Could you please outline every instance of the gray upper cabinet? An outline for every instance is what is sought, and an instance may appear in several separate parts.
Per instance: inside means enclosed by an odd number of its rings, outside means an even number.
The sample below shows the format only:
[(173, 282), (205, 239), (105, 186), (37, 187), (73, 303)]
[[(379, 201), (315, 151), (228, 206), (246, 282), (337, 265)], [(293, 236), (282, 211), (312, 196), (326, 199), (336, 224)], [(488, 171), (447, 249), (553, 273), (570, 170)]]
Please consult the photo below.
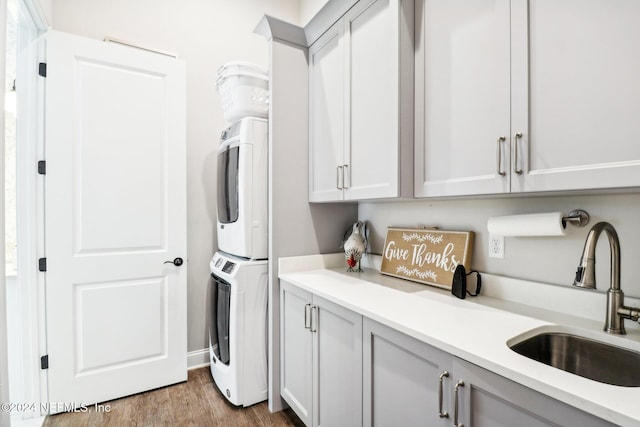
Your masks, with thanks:
[(546, 191), (640, 186), (640, 119), (640, 54), (640, 2), (633, 0), (594, 0), (586, 2), (579, 0), (512, 0), (512, 98), (512, 133), (523, 133), (519, 148), (523, 154), (521, 164), (514, 165), (524, 170), (512, 185), (512, 191)]
[(510, 82), (510, 31), (509, 22), (510, 0), (416, 0), (416, 79), (415, 192), (417, 197), (497, 193), (509, 192), (509, 186)]
[(413, 44), (414, 0), (362, 0), (354, 6), (309, 48), (310, 121), (309, 126), (309, 201), (316, 202), (406, 197), (412, 197), (413, 95)]
[(586, 2), (579, 0), (416, 0), (416, 107), (415, 196), (420, 197), (617, 188), (640, 186), (640, 144), (634, 142), (640, 133), (640, 79), (640, 58), (637, 54), (640, 44), (640, 3), (634, 0), (597, 0)]
[(309, 146), (309, 201), (326, 201), (341, 200), (343, 196), (342, 171), (344, 167), (345, 124), (346, 120), (345, 61), (344, 42), (342, 38), (343, 26), (341, 21), (335, 24), (314, 43), (309, 50), (310, 95)]

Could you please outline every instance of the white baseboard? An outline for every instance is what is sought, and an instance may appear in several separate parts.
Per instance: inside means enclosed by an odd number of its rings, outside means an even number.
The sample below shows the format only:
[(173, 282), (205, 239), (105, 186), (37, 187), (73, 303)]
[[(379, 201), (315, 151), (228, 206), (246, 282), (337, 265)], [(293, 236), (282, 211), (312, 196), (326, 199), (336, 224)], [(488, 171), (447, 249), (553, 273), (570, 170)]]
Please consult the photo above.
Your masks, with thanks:
[(193, 369), (200, 368), (205, 366), (209, 366), (210, 362), (209, 355), (209, 348), (204, 349), (192, 351), (187, 353), (187, 369)]

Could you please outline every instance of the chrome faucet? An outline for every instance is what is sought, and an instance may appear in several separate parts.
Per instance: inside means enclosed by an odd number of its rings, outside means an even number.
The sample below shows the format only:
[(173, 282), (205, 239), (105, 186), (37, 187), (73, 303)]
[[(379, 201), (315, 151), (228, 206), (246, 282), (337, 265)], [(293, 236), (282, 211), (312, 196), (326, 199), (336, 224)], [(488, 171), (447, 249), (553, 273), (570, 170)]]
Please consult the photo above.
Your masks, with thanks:
[(595, 252), (598, 239), (603, 230), (607, 234), (610, 246), (611, 260), (611, 275), (610, 286), (607, 292), (606, 316), (605, 320), (604, 331), (613, 334), (625, 334), (624, 319), (630, 319), (637, 322), (640, 318), (640, 309), (623, 305), (624, 295), (620, 287), (620, 246), (618, 236), (613, 226), (606, 222), (599, 222), (592, 227), (587, 236), (580, 263), (577, 269), (573, 285), (578, 287), (596, 289), (595, 268)]

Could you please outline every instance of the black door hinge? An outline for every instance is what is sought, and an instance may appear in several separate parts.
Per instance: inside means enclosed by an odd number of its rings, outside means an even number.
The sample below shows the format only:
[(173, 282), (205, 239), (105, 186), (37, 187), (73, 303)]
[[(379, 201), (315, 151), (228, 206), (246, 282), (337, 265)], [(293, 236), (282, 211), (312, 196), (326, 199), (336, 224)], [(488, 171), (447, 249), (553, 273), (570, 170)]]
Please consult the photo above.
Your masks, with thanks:
[(48, 369), (49, 367), (49, 362), (48, 355), (45, 355), (41, 357), (41, 369)]
[(40, 258), (38, 261), (38, 268), (40, 272), (46, 272), (47, 270), (47, 259), (45, 258)]
[(38, 64), (38, 74), (43, 77), (47, 77), (47, 64), (42, 62)]
[(46, 161), (38, 161), (38, 174), (42, 175), (46, 175)]

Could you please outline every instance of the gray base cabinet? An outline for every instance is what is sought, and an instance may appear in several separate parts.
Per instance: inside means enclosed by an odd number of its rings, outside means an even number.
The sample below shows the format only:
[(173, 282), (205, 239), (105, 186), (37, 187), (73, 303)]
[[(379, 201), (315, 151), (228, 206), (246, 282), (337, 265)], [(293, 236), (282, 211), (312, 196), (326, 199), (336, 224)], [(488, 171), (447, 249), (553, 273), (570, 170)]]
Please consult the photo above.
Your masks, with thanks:
[(362, 316), (281, 280), (281, 395), (307, 426), (362, 426)]
[(535, 427), (544, 426), (587, 427), (614, 426), (615, 425), (551, 398), (463, 360), (454, 357), (453, 368), (454, 380), (465, 382), (459, 388), (459, 419), (465, 426), (482, 427)]
[(536, 427), (541, 426), (590, 427), (614, 425), (449, 354), (379, 323), (365, 318), (363, 325), (364, 343), (363, 360), (364, 378), (363, 425), (380, 427), (389, 426), (424, 426), (493, 427)]
[[(364, 398), (363, 407), (364, 411), (363, 418), (364, 426), (444, 426), (451, 425), (444, 413), (452, 406), (450, 397), (452, 360), (451, 355), (421, 342), (379, 323), (366, 318), (363, 323), (364, 345), (363, 357), (364, 381), (363, 388)], [(441, 410), (439, 403), (440, 376), (442, 376), (443, 397)]]
[(280, 341), (281, 385), (281, 395), (299, 417), (307, 426), (311, 426), (312, 416), (312, 389), (313, 361), (312, 348), (313, 338), (309, 328), (309, 317), (312, 304), (312, 294), (294, 286), (290, 286), (285, 282), (281, 282), (280, 297), (280, 317), (281, 337)]
[(472, 364), (387, 326), (356, 313), (289, 283), (281, 280), (281, 395), (307, 426), (391, 426), (520, 427), (554, 426), (579, 427), (614, 426), (610, 423)]

